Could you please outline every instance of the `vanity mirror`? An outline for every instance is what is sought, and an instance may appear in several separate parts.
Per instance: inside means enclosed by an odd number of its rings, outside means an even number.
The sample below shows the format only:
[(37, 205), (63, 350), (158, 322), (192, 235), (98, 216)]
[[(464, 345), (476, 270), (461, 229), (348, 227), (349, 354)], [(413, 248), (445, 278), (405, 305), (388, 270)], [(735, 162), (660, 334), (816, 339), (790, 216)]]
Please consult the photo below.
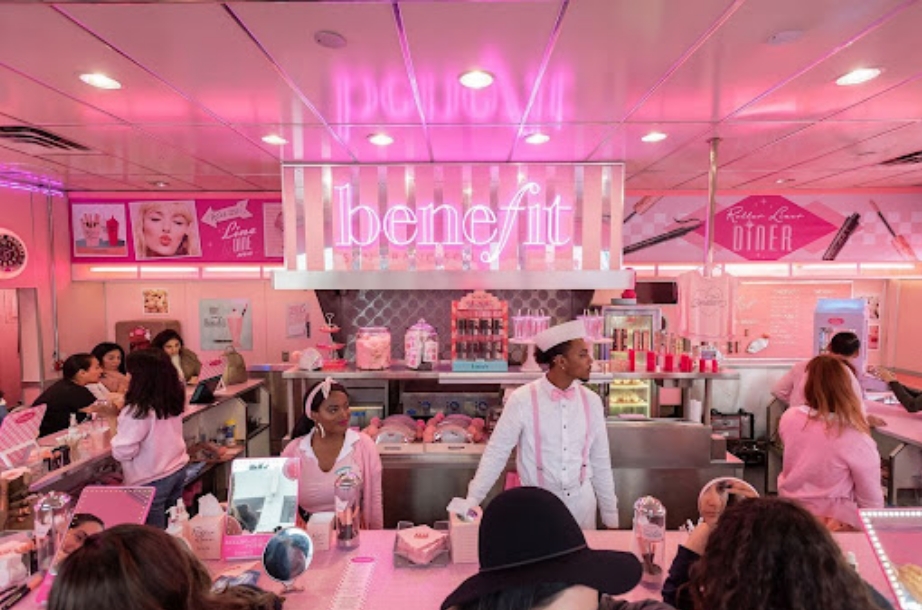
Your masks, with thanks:
[(281, 594), (303, 591), (303, 587), (297, 587), (293, 584), (299, 576), (305, 572), (311, 562), (313, 553), (313, 544), (311, 539), (305, 531), (295, 527), (287, 527), (270, 538), (266, 545), (262, 556), (263, 564), (266, 574), (276, 581), (282, 582), (284, 587)]
[(154, 498), (154, 487), (145, 487), (88, 486), (83, 489), (71, 515), (68, 528), (57, 545), (55, 554), (44, 580), (36, 592), (36, 603), (41, 604), (47, 597), (59, 566), (70, 554), (81, 548), (87, 538), (107, 528), (121, 524), (144, 524)]
[(259, 558), (266, 544), (275, 532), (295, 525), (298, 502), (298, 482), (300, 463), (297, 458), (243, 458), (232, 461), (228, 500), (228, 510), (222, 549), (224, 559)]
[(715, 526), (720, 516), (728, 506), (733, 504), (744, 498), (760, 497), (758, 493), (752, 485), (741, 479), (733, 477), (722, 477), (711, 480), (703, 487), (699, 495), (698, 508), (701, 519), (711, 527)]

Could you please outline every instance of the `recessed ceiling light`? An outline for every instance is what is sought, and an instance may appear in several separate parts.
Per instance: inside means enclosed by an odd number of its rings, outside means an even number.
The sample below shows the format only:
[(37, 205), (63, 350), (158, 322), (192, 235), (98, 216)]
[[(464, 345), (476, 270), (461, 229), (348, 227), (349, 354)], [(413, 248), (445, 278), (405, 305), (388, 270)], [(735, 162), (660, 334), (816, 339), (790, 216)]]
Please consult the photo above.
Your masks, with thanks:
[(273, 145), (284, 145), (288, 143), (288, 141), (280, 136), (276, 134), (270, 134), (262, 137), (262, 141), (268, 144)]
[(340, 34), (336, 32), (323, 30), (315, 32), (314, 39), (317, 44), (326, 48), (337, 49), (345, 47), (347, 43), (346, 39)]
[(111, 90), (116, 90), (121, 88), (121, 83), (101, 73), (86, 73), (79, 76), (80, 80), (89, 85), (97, 88)]
[(525, 141), (530, 144), (535, 145), (540, 145), (546, 143), (551, 139), (547, 134), (536, 132), (526, 136)]
[(153, 186), (159, 188), (165, 188), (170, 185), (169, 184), (168, 182), (164, 181), (160, 180), (162, 181), (154, 181), (150, 183)]
[(459, 78), (459, 82), (465, 87), (473, 89), (482, 89), (488, 87), (494, 82), (494, 78), (492, 74), (488, 72), (480, 70), (472, 70), (462, 74)]
[(644, 135), (641, 139), (642, 141), (650, 143), (659, 142), (666, 139), (668, 137), (667, 134), (660, 132), (654, 131)]
[(390, 145), (395, 141), (392, 137), (386, 134), (382, 133), (375, 134), (368, 135), (368, 141), (374, 145), (379, 146), (386, 146)]
[(880, 75), (882, 69), (876, 68), (859, 68), (848, 73), (840, 77), (836, 80), (836, 84), (842, 86), (858, 85), (872, 80)]

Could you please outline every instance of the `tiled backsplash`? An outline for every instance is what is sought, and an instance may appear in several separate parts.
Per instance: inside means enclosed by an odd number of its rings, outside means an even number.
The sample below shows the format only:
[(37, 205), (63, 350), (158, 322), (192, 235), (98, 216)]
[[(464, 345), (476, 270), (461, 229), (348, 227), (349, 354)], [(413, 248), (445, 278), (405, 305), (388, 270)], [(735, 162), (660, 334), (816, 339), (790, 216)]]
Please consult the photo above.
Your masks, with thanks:
[[(392, 359), (403, 359), (403, 342), (405, 331), (422, 317), (438, 331), (440, 346), (440, 358), (450, 359), (450, 326), (451, 302), (464, 296), (466, 291), (450, 291), (318, 290), (317, 295), (324, 313), (335, 313), (334, 322), (342, 328), (333, 340), (346, 343), (346, 359), (354, 360), (354, 344), (356, 332), (359, 328), (369, 326), (385, 326), (390, 330), (392, 337)], [(543, 309), (552, 319), (552, 325), (572, 319), (590, 305), (593, 294), (592, 290), (500, 290), (489, 292), (509, 303), (510, 316), (520, 311)]]

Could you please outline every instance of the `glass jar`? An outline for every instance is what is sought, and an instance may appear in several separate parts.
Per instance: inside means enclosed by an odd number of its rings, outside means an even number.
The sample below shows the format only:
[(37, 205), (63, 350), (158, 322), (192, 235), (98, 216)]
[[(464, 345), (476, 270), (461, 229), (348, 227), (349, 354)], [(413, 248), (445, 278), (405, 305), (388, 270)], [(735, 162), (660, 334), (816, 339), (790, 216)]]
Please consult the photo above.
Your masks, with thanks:
[(381, 370), (389, 368), (391, 363), (391, 336), (389, 330), (385, 327), (362, 327), (357, 332), (355, 345), (356, 367), (361, 370)]
[(405, 363), (408, 368), (416, 370), (431, 370), (437, 365), (439, 353), (438, 336), (436, 330), (423, 319), (421, 319), (407, 330), (404, 343), (405, 351)]
[(635, 503), (634, 510), (632, 549), (642, 565), (642, 574), (641, 585), (655, 591), (661, 590), (665, 576), (665, 549), (666, 509), (659, 500), (651, 496), (640, 497)]

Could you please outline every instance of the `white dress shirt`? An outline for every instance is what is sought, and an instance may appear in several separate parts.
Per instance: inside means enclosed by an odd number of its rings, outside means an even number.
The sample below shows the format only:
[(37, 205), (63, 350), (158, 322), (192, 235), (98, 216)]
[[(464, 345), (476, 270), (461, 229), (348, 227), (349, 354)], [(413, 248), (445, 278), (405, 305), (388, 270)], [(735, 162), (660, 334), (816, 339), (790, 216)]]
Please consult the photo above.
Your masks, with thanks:
[[(552, 393), (556, 387), (543, 377), (516, 389), (510, 396), (482, 457), (476, 475), (469, 484), (468, 497), (478, 504), (482, 502), (505, 467), (511, 451), (517, 447), (516, 461), (518, 474), (523, 486), (539, 486), (531, 387), (536, 384), (539, 410), (544, 487), (563, 500), (583, 529), (595, 529), (597, 499), (603, 523), (610, 528), (618, 528), (618, 513), (604, 411), (599, 396), (575, 380), (571, 386), (577, 390), (572, 399), (553, 400)], [(586, 438), (587, 423), (590, 427), (588, 459), (584, 483), (580, 486), (580, 474)], [(589, 406), (590, 422), (586, 421), (585, 411), (580, 393), (585, 393)]]

